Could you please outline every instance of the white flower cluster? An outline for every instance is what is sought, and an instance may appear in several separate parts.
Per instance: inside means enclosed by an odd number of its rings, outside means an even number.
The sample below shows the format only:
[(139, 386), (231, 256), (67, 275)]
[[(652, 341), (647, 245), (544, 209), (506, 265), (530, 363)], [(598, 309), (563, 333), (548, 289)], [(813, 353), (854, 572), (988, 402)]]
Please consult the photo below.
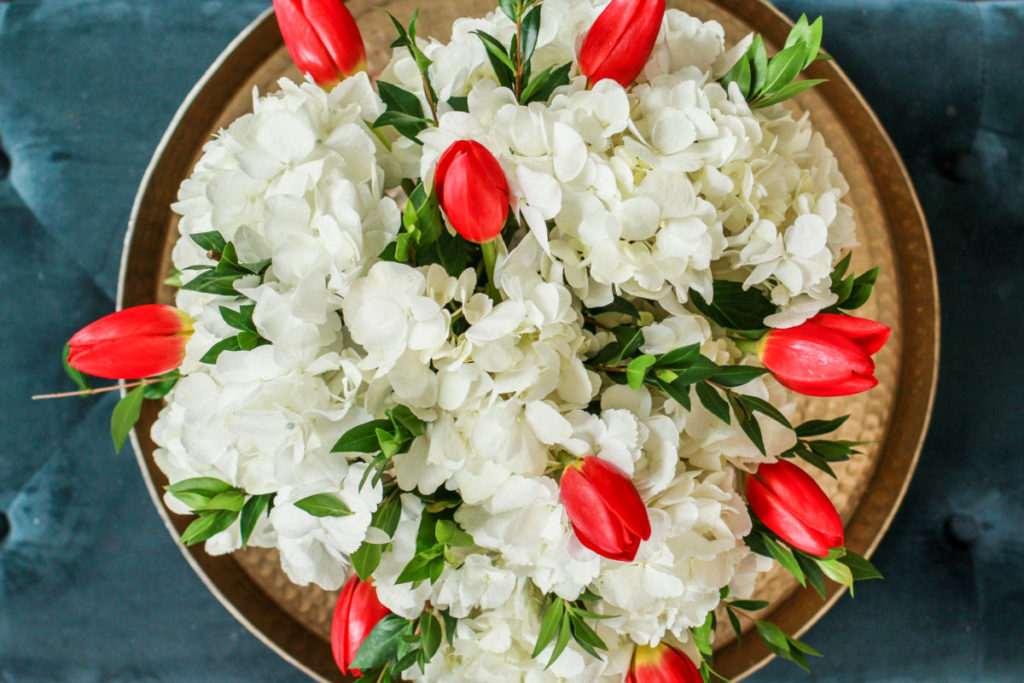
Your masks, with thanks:
[[(222, 479), (252, 494), (276, 492), (272, 513), (259, 521), (249, 543), (280, 549), (283, 568), (294, 582), (336, 589), (352, 574), (349, 557), (364, 541), (389, 544), (373, 577), (382, 603), (411, 619), (429, 602), (459, 619), (454, 646), (442, 646), (423, 674), (415, 666), (406, 675), (433, 681), (503, 681), (515, 670), (526, 680), (623, 680), (633, 643), (686, 642), (728, 585), (735, 596), (749, 595), (761, 565), (741, 541), (751, 523), (737, 489), (737, 472), (793, 446), (793, 433), (760, 416), (768, 455), (761, 455), (736, 424), (725, 424), (696, 403), (687, 411), (658, 392), (611, 385), (586, 363), (610, 338), (585, 326), (583, 309), (607, 305), (616, 294), (642, 300), (648, 316), (643, 352), (658, 354), (693, 343), (718, 364), (743, 364), (745, 355), (688, 306), (691, 288), (710, 300), (712, 279), (721, 276), (766, 288), (780, 312), (767, 322), (784, 326), (798, 323), (835, 301), (828, 287), (833, 260), (853, 239), (852, 211), (839, 201), (847, 188), (820, 136), (779, 106), (752, 112), (741, 96), (715, 82), (727, 59), (721, 27), (670, 9), (647, 69), (630, 91), (606, 80), (589, 89), (579, 76), (544, 103), (519, 106), (510, 90), (497, 86), (476, 29), (508, 42), (515, 28), (502, 14), (455, 22), (451, 43), (423, 42), (441, 105), (439, 125), (421, 133), (422, 146), (371, 124), (385, 108), (364, 74), (349, 78), (331, 91), (286, 81), (210, 142), (174, 208), (182, 217), (173, 259), (186, 281), (212, 259), (188, 236), (215, 230), (236, 246), (240, 262), (272, 261), (266, 275), (241, 277), (234, 285), (267, 346), (221, 353), (214, 365), (199, 361), (214, 344), (238, 332), (224, 322), (219, 307), (238, 308), (240, 298), (180, 290), (177, 304), (197, 321), (179, 381), (153, 430), (157, 461), (172, 482), (201, 475)], [(501, 161), (525, 229), (509, 251), (500, 246), (496, 279), (500, 303), (480, 291), (474, 268), (452, 276), (439, 265), (417, 267), (377, 258), (402, 227), (397, 188), (402, 178), (431, 179), (439, 154), (459, 138), (480, 141)], [(563, 455), (605, 458), (631, 477), (647, 507), (653, 531), (632, 563), (605, 559), (581, 545), (574, 534), (552, 475)], [(330, 452), (340, 435), (400, 404), (425, 423), (425, 433), (392, 460), (403, 514), (393, 539), (368, 528), (383, 495), (381, 483), (359, 486), (367, 466), (363, 454)], [(441, 491), (459, 494), (455, 521), (474, 539), (432, 584), (395, 582), (414, 554), (423, 497)], [(602, 597), (589, 607), (612, 617), (595, 626), (610, 649), (603, 661), (588, 656), (574, 644), (547, 670), (548, 652), (532, 659), (545, 593), (575, 601), (587, 588)], [(605, 3), (546, 0), (533, 70), (573, 60), (576, 43)], [(338, 496), (353, 512), (345, 517), (312, 517), (293, 503), (320, 492)], [(420, 76), (410, 57), (400, 51), (380, 78), (422, 95)], [(786, 409), (787, 393), (769, 377), (738, 388)], [(241, 545), (237, 525), (208, 541), (210, 552), (230, 552)], [(468, 97), (467, 113), (444, 104), (452, 96)], [(186, 514), (183, 503), (167, 495), (168, 506)]]

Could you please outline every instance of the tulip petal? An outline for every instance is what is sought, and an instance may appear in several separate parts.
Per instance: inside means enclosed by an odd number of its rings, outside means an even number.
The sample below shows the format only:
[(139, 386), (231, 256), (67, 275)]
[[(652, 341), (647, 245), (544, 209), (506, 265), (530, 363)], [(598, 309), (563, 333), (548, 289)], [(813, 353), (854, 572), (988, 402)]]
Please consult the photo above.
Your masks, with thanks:
[(607, 78), (614, 80), (626, 88), (643, 69), (650, 56), (661, 26), (665, 11), (665, 0), (613, 0), (599, 16), (587, 33), (581, 46), (578, 60), (580, 72), (586, 76), (591, 84)]
[[(331, 647), (335, 661), (343, 674), (349, 673), (349, 665), (354, 659), (361, 644), (380, 620), (391, 612), (380, 603), (372, 580), (360, 581), (358, 576), (353, 576), (345, 585), (340, 594), (333, 614), (331, 632)], [(352, 668), (351, 672), (358, 677), (359, 671)]]
[(859, 346), (867, 354), (872, 355), (882, 348), (891, 335), (891, 327), (869, 319), (837, 314), (822, 313), (811, 318), (810, 322), (824, 326), (837, 332), (850, 339)]
[(171, 306), (152, 304), (125, 309), (99, 319), (78, 331), (69, 341), (68, 364), (86, 374), (111, 379), (132, 379), (158, 375), (178, 367), (184, 357), (186, 344), (192, 333), (192, 321), (187, 315)]
[(808, 396), (833, 396), (848, 395), (869, 389), (878, 383), (874, 378), (874, 362), (864, 350), (853, 341), (833, 329), (811, 322), (807, 322), (797, 327), (771, 330), (759, 345), (759, 356), (764, 366), (786, 387)]
[(747, 479), (746, 491), (748, 504), (760, 520), (781, 538), (794, 547), (817, 556), (826, 556), (831, 548), (844, 545), (844, 533), (839, 515), (825, 493), (809, 475), (797, 466), (784, 460), (774, 463), (762, 464), (755, 475)]
[(337, 70), (342, 76), (349, 76), (365, 67), (366, 61), (365, 47), (357, 23), (343, 2), (339, 0), (304, 0), (305, 14)]
[(650, 538), (651, 529), (647, 510), (635, 487), (627, 475), (612, 464), (592, 456), (585, 456), (581, 461), (566, 468), (560, 481), (561, 497), (575, 534), (583, 545), (606, 558), (623, 561), (632, 561), (635, 557), (641, 541)]
[(703, 683), (700, 671), (690, 658), (675, 648), (662, 643), (653, 648), (642, 645), (636, 647), (629, 671), (626, 678), (626, 683)]
[(469, 140), (455, 141), (443, 154), (438, 161), (434, 182), (439, 201), (450, 224), (463, 238), (476, 243), (489, 242), (500, 234), (506, 220), (510, 205), (508, 184), (501, 166), (491, 153), (480, 143)]

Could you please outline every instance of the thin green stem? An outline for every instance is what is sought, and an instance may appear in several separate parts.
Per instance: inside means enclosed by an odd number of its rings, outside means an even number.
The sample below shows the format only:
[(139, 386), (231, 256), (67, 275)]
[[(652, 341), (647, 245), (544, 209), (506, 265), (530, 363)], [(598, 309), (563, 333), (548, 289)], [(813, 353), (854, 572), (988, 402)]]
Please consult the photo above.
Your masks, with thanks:
[(495, 241), (500, 238), (496, 238), (493, 240), (486, 242), (480, 244), (485, 270), (487, 277), (486, 292), (496, 304), (502, 300), (494, 282), (494, 274), (496, 259)]

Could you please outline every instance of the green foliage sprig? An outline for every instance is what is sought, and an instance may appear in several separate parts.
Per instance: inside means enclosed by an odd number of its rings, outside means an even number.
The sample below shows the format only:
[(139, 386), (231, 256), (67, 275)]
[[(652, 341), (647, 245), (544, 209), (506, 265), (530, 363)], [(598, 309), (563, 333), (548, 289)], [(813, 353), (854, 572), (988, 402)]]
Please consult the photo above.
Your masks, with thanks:
[(553, 641), (554, 647), (545, 668), (550, 667), (564, 651), (572, 638), (582, 649), (593, 657), (600, 659), (599, 650), (607, 651), (607, 646), (590, 625), (585, 620), (590, 619), (608, 619), (613, 615), (600, 615), (587, 610), (584, 604), (584, 600), (595, 600), (599, 597), (587, 590), (577, 601), (568, 601), (555, 595), (547, 596), (550, 600), (542, 619), (537, 641), (531, 656), (535, 658)]
[(332, 452), (365, 453), (374, 453), (360, 483), (361, 488), (372, 475), (374, 486), (380, 481), (393, 456), (397, 454), (407, 452), (413, 441), (425, 432), (425, 423), (414, 415), (408, 407), (400, 405), (385, 412), (388, 418), (368, 421), (349, 430), (332, 446)]
[(433, 610), (427, 609), (417, 619), (406, 619), (394, 614), (387, 615), (374, 627), (360, 646), (350, 666), (360, 671), (367, 680), (380, 681), (400, 681), (402, 672), (415, 664), (423, 671), (442, 643), (442, 638), (452, 645), (457, 621), (445, 610)]
[(830, 59), (827, 55), (819, 52), (822, 34), (822, 21), (821, 16), (809, 25), (806, 15), (802, 15), (789, 34), (782, 50), (772, 58), (768, 59), (763, 38), (759, 34), (755, 37), (749, 49), (719, 81), (725, 87), (734, 82), (752, 108), (767, 107), (795, 96), (827, 80), (821, 79), (794, 80), (805, 68), (818, 59)]
[(831, 291), (839, 297), (836, 303), (824, 311), (828, 312), (839, 313), (843, 311), (858, 309), (868, 301), (872, 293), (879, 274), (879, 268), (875, 267), (859, 275), (848, 273), (852, 255), (852, 251), (837, 263), (831, 275)]

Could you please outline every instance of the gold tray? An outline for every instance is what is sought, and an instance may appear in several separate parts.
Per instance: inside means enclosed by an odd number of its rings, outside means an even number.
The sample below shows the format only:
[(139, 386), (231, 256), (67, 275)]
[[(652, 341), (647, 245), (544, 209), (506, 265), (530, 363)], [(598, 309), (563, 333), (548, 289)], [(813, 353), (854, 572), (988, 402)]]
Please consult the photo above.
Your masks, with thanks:
[[(909, 483), (926, 431), (934, 395), (938, 361), (939, 313), (935, 266), (924, 216), (902, 162), (871, 109), (834, 62), (818, 61), (809, 68), (809, 78), (829, 78), (829, 83), (801, 95), (791, 106), (810, 110), (815, 128), (824, 135), (852, 189), (846, 201), (854, 208), (861, 242), (852, 262), (858, 272), (877, 264), (881, 270), (873, 299), (858, 313), (893, 326), (892, 340), (876, 357), (880, 387), (858, 396), (802, 402), (799, 418), (852, 414), (840, 437), (872, 442), (862, 455), (838, 467), (839, 481), (819, 477), (845, 522), (848, 548), (870, 557), (888, 527)], [(279, 76), (302, 78), (285, 51), (272, 12), (266, 11), (229, 45), (185, 99), (156, 151), (140, 187), (126, 235), (117, 306), (173, 301), (173, 290), (162, 284), (170, 269), (170, 250), (177, 237), (177, 218), (169, 209), (181, 181), (189, 175), (210, 135), (251, 109), (251, 87), (272, 91)], [(252, 549), (214, 558), (198, 546), (180, 550), (211, 591), (240, 622), (288, 661), (316, 680), (344, 681), (332, 659), (329, 644), (330, 619), (337, 593), (292, 585), (279, 567), (276, 551)], [(764, 0), (669, 0), (669, 4), (704, 20), (718, 20), (732, 43), (754, 30), (762, 34), (771, 49), (779, 49), (792, 24)], [(830, 582), (826, 601), (777, 568), (760, 579), (756, 597), (773, 602), (764, 615), (792, 635), (804, 632), (840, 597), (840, 587)], [(367, 45), (370, 73), (379, 72), (386, 62), (393, 29), (380, 6), (405, 19), (420, 2), (413, 0), (351, 0), (348, 4), (359, 23)], [(154, 443), (148, 436), (159, 406), (146, 401), (132, 441), (149, 492), (170, 533), (176, 539), (191, 518), (169, 514), (160, 497), (166, 478), (153, 462)], [(725, 676), (738, 680), (764, 665), (771, 655), (757, 638), (745, 638), (739, 644), (729, 631), (719, 630), (714, 667)], [(446, 39), (453, 18), (481, 15), (494, 8), (496, 0), (457, 0), (429, 4), (419, 22), (420, 34)]]

